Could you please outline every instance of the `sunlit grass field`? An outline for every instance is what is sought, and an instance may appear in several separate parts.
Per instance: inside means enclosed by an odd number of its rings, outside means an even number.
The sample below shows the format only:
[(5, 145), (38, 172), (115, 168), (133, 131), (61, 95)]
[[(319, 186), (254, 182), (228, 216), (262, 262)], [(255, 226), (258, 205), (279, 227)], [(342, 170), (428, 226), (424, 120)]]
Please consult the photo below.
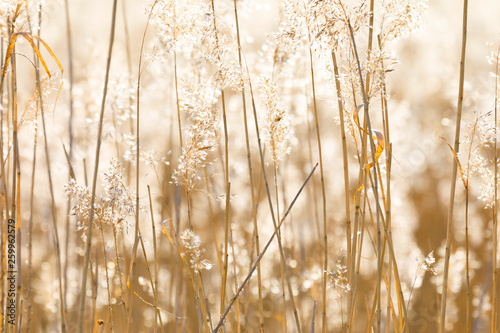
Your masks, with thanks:
[(347, 0), (159, 0), (137, 1), (1, 0), (0, 5), (0, 160), (0, 260), (0, 332), (500, 332), (498, 261), (498, 111), (500, 99), (500, 5), (499, 1)]

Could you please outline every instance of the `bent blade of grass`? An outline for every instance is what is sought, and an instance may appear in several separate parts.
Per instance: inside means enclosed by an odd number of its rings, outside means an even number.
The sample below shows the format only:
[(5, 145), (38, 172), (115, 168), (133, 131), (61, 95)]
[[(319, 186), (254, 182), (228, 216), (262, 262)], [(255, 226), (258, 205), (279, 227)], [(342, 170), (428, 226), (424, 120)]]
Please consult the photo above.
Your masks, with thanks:
[(52, 77), (43, 57), (40, 52), (38, 46), (34, 43), (33, 39), (35, 39), (44, 45), (44, 46), (56, 63), (63, 74), (63, 68), (60, 62), (55, 54), (51, 49), (46, 42), (42, 40), (39, 36), (32, 34), (24, 32), (12, 33), (9, 43), (6, 54), (5, 61), (5, 65), (2, 70), (1, 77), (2, 77), (2, 81), (0, 85), (0, 92), (3, 85), (3, 78), (4, 78), (8, 68), (8, 63), (12, 55), (16, 40), (20, 36), (26, 39), (33, 49), (45, 70), (48, 76)]
[(229, 313), (230, 309), (238, 298), (242, 291), (247, 285), (261, 260), (274, 239), (278, 233), (286, 218), (289, 214), (293, 206), (297, 200), (303, 190), (315, 171), (318, 165), (318, 162), (309, 174), (292, 201), (282, 217), (280, 222), (275, 229), (272, 235), (265, 246), (262, 251), (259, 255), (247, 276), (236, 293), (231, 299), (228, 304), (219, 322), (213, 331), (213, 333), (217, 333), (222, 327), (225, 323), (225, 319)]

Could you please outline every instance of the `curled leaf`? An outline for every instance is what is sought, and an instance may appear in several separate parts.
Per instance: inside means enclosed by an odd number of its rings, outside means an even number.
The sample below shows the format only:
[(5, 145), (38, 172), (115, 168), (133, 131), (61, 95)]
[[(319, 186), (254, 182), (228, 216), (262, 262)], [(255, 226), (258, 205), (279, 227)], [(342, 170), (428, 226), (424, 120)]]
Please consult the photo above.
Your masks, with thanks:
[(359, 123), (359, 118), (358, 114), (362, 107), (363, 109), (364, 105), (365, 104), (360, 104), (362, 105), (358, 105), (353, 112), (353, 114), (352, 116), (355, 124), (361, 129), (362, 129)]
[(372, 167), (374, 163), (377, 163), (381, 155), (385, 148), (385, 139), (383, 135), (380, 131), (373, 129), (372, 132), (372, 136), (373, 138), (377, 143), (375, 154), (375, 158), (374, 162), (371, 162), (367, 164), (366, 168), (367, 172)]
[(12, 33), (9, 43), (6, 54), (5, 60), (5, 64), (3, 68), (1, 76), (4, 77), (6, 73), (9, 61), (12, 55), (16, 40), (20, 36), (26, 39), (26, 40), (31, 46), (35, 52), (40, 61), (48, 76), (51, 77), (50, 71), (49, 70), (41, 53), (34, 40), (35, 39), (41, 43), (46, 49), (54, 60), (58, 66), (62, 74), (63, 68), (60, 62), (57, 57), (45, 41), (44, 41), (39, 37), (35, 35), (23, 32)]

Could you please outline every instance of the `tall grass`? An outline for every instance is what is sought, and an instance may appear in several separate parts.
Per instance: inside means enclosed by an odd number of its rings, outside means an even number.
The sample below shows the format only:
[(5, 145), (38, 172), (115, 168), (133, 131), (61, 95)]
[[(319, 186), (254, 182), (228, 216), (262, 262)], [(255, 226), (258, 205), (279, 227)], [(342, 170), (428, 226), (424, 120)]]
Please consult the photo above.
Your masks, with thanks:
[[(478, 22), (499, 6), (491, 0), (489, 11), (465, 0), (459, 11), (451, 0), (437, 4), (420, 0), (391, 1), (298, 0), (265, 2), (206, 0), (156, 0), (143, 4), (127, 1), (43, 4), (39, 1), (8, 0), (0, 3), (0, 76), (1, 237), (0, 332), (104, 331), (117, 332), (444, 332), (498, 332), (498, 327), (497, 122), (500, 37), (477, 31)], [(477, 45), (493, 40), (489, 65), (480, 59)], [(15, 273), (10, 265), (12, 220), (15, 224)], [(456, 21), (462, 24), (461, 38), (447, 25)], [(14, 322), (8, 312), (11, 301), (16, 305)], [(16, 298), (11, 288), (14, 273)], [(456, 181), (465, 188), (457, 192)]]
[[(457, 179), (458, 162), (453, 164), (451, 188), (450, 193), (450, 198), (447, 225), (446, 248), (443, 281), (443, 288), (441, 300), (440, 323), (439, 332), (444, 332), (445, 326), (448, 285), (449, 264), (449, 260), (451, 253), (452, 227), (455, 199), (456, 177)], [(461, 122), (463, 107), (464, 92), (465, 58), (467, 35), (468, 1), (464, 0), (463, 9), (463, 15), (462, 44), (460, 66), (459, 91), (458, 96), (455, 137), (453, 150), (456, 155), (459, 152), (460, 142), (460, 136)], [(467, 310), (469, 307), (467, 304)]]

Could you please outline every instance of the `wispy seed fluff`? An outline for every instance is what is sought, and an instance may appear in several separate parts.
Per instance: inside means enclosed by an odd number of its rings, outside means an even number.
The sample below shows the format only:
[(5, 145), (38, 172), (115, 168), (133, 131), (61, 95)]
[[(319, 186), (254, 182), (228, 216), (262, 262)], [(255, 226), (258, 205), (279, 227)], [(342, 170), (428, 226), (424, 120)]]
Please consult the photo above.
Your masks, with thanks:
[[(97, 229), (105, 225), (112, 225), (114, 230), (121, 231), (125, 226), (127, 217), (135, 215), (135, 195), (131, 194), (123, 182), (123, 170), (117, 159), (112, 159), (106, 173), (104, 173), (104, 184), (105, 196), (95, 203), (94, 210), (94, 225)], [(65, 186), (66, 194), (74, 199), (74, 205), (71, 210), (70, 214), (79, 216), (78, 230), (83, 230), (82, 238), (86, 240), (86, 234), (88, 227), (88, 221), (90, 217), (91, 205), (91, 196), (87, 188), (79, 184), (72, 178)]]
[(285, 108), (279, 99), (276, 84), (266, 77), (260, 81), (260, 89), (263, 99), (265, 108), (267, 112), (264, 119), (264, 126), (263, 137), (266, 145), (271, 152), (275, 168), (278, 167), (279, 161), (281, 161), (285, 155), (289, 153), (290, 149), (290, 141), (291, 129), (288, 115)]
[(191, 266), (196, 272), (203, 270), (210, 270), (213, 266), (211, 262), (207, 259), (202, 259), (205, 249), (201, 247), (201, 240), (199, 236), (195, 234), (192, 230), (187, 229), (182, 232), (180, 236), (181, 242), (182, 247), (184, 254), (191, 254), (190, 260)]
[(349, 281), (347, 275), (347, 266), (343, 263), (345, 258), (343, 254), (341, 257), (337, 258), (336, 263), (335, 270), (329, 271), (327, 273), (330, 281), (329, 284), (332, 289), (333, 287), (335, 298), (339, 299), (350, 291), (350, 286)]
[(458, 154), (462, 168), (461, 176), (464, 183), (468, 184), (472, 176), (478, 176), (480, 180), (480, 192), (478, 195), (479, 199), (484, 201), (486, 209), (492, 207), (494, 200), (494, 191), (495, 187), (494, 174), (494, 162), (488, 153), (492, 151), (494, 139), (494, 132), (495, 126), (491, 116), (491, 112), (480, 114), (474, 111), (475, 115), (474, 120), (466, 124), (465, 136), (463, 143), (468, 146), (468, 151), (464, 151), (468, 155)]
[(172, 176), (176, 184), (190, 188), (194, 187), (199, 176), (197, 174), (197, 169), (205, 167), (210, 162), (209, 157), (209, 152), (217, 150), (218, 131), (217, 110), (215, 104), (217, 91), (214, 86), (214, 82), (209, 81), (205, 83), (185, 87), (185, 94), (181, 104), (181, 109), (187, 112), (189, 116), (190, 126), (186, 129), (187, 135), (187, 141), (182, 148), (182, 153), (177, 167)]
[(422, 25), (423, 15), (427, 8), (427, 0), (415, 0), (393, 1), (383, 0), (382, 4), (384, 14), (383, 18), (381, 39), (383, 43), (403, 38), (410, 34), (413, 31), (417, 29)]

